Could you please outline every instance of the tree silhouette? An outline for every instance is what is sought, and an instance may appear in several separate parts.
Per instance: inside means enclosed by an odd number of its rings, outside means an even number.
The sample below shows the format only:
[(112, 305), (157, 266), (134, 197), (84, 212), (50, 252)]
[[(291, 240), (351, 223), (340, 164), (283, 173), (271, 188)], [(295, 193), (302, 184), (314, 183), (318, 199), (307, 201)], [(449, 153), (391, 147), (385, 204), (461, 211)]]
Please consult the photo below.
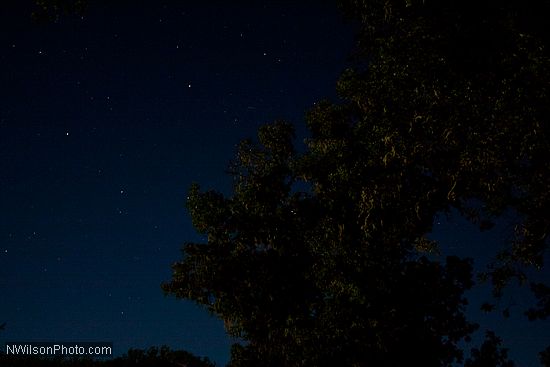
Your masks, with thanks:
[(508, 350), (500, 348), (501, 343), (501, 339), (496, 336), (493, 332), (486, 332), (486, 339), (480, 349), (474, 348), (472, 351), (472, 358), (467, 360), (464, 367), (482, 367), (486, 366), (513, 367), (514, 363), (508, 360), (507, 355)]
[(550, 365), (550, 346), (540, 353), (540, 360), (542, 364), (543, 367), (549, 367)]
[(364, 17), (358, 56), (369, 55), (371, 61), (368, 67), (347, 71), (339, 82), (339, 91), (350, 103), (351, 115), (364, 123), (365, 133), (373, 134), (372, 144), (379, 138), (384, 144), (373, 144), (373, 156), (381, 157), (384, 168), (396, 166), (399, 175), (406, 168), (417, 170), (419, 177), (413, 178), (430, 186), (413, 185), (419, 190), (417, 196), (430, 193), (429, 201), (441, 204), (443, 208), (454, 207), (485, 229), (490, 228), (492, 220), (509, 208), (518, 212), (517, 237), (501, 254), (501, 262), (490, 275), (497, 290), (509, 276), (524, 276), (517, 265), (542, 266), (550, 227), (548, 212), (549, 167), (543, 158), (549, 148), (548, 107), (548, 32), (541, 14), (546, 14), (550, 7), (549, 2), (521, 1), (487, 1), (481, 4), (470, 1), (438, 3), (434, 1), (348, 1), (348, 9)]
[(207, 358), (199, 358), (186, 351), (180, 350), (172, 350), (166, 346), (161, 346), (160, 348), (152, 347), (146, 350), (138, 349), (131, 349), (123, 356), (110, 361), (106, 361), (104, 365), (114, 367), (133, 366), (140, 367), (138, 366), (179, 367), (183, 366), (188, 367), (212, 367), (215, 365)]
[(538, 301), (537, 307), (529, 309), (526, 314), (530, 320), (542, 319), (546, 319), (550, 314), (550, 287), (547, 286), (541, 283), (531, 283), (531, 288)]
[[(195, 229), (206, 237), (207, 243), (187, 243), (182, 260), (173, 265), (173, 278), (162, 287), (168, 293), (197, 302), (224, 320), (228, 332), (246, 341), (233, 346), (231, 366), (414, 365), (446, 366), (465, 361), (460, 345), (478, 327), (466, 321), (464, 291), (473, 286), (471, 261), (450, 256), (442, 264), (428, 255), (437, 249), (437, 243), (428, 239), (436, 214), (456, 210), (485, 231), (507, 210), (516, 213), (516, 235), (506, 248), (494, 249), (495, 260), (485, 274), (493, 286), (497, 297), (511, 278), (526, 280), (526, 267), (542, 268), (550, 226), (550, 167), (545, 159), (550, 147), (548, 88), (550, 75), (544, 14), (549, 2), (488, 1), (481, 5), (472, 1), (346, 0), (341, 6), (358, 21), (360, 32), (354, 67), (344, 72), (337, 85), (342, 103), (319, 102), (308, 114), (307, 122), (310, 133), (305, 154), (294, 151), (292, 125), (282, 121), (260, 128), (257, 142), (243, 141), (229, 170), (234, 178), (233, 194), (229, 197), (192, 185), (187, 202)], [(492, 360), (496, 365), (511, 366), (498, 338), (490, 332), (484, 344), (465, 363), (473, 367)], [(532, 285), (544, 310), (546, 289)]]
[[(292, 159), (290, 124), (278, 123), (260, 130), (261, 149), (243, 143), (234, 166), (235, 194), (230, 200), (212, 191), (200, 192), (198, 186), (192, 187), (188, 202), (195, 228), (208, 235), (208, 244), (188, 244), (185, 248), (185, 259), (174, 266), (174, 279), (164, 286), (165, 290), (208, 306), (211, 311), (223, 318), (230, 333), (250, 341), (246, 346), (235, 345), (232, 352), (232, 366), (269, 366), (371, 363), (378, 365), (400, 365), (412, 359), (427, 366), (462, 361), (462, 354), (456, 344), (467, 337), (477, 327), (465, 320), (463, 309), (467, 302), (461, 294), (472, 286), (470, 262), (449, 256), (445, 264), (439, 264), (413, 252), (415, 238), (402, 231), (394, 233), (363, 229), (364, 222), (352, 219), (360, 216), (363, 209), (354, 198), (355, 192), (341, 185), (337, 191), (313, 194), (292, 191), (293, 167), (302, 163)], [(390, 216), (379, 219), (391, 222)]]
[(32, 18), (36, 21), (41, 23), (48, 22), (57, 22), (62, 15), (74, 14), (78, 14), (80, 15), (84, 13), (88, 6), (88, 0), (34, 0), (34, 9), (32, 13)]

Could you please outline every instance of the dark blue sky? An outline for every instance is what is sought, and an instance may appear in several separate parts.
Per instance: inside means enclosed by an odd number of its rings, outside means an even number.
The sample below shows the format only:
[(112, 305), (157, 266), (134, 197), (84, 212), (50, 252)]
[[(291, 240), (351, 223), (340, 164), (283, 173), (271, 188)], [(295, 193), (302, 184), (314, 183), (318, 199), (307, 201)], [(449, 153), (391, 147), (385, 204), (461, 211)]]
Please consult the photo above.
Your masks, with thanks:
[(230, 180), (224, 172), (237, 144), (243, 138), (254, 137), (260, 125), (282, 117), (297, 123), (300, 134), (304, 135), (303, 114), (316, 100), (334, 95), (335, 80), (344, 67), (354, 38), (349, 27), (343, 22), (335, 6), (322, 6), (314, 2), (265, 3), (236, 5), (220, 1), (202, 5), (186, 5), (154, 1), (116, 5), (92, 6), (84, 18), (63, 16), (57, 24), (36, 25), (31, 22), (30, 9), (17, 1), (0, 5), (0, 320), (8, 323), (1, 340), (68, 340), (113, 341), (117, 355), (129, 348), (165, 344), (210, 357), (220, 365), (228, 359), (230, 340), (225, 336), (222, 324), (191, 303), (164, 297), (159, 284), (171, 278), (170, 264), (182, 257), (179, 250), (184, 241), (197, 239), (184, 206), (187, 189), (193, 181), (228, 193)]
[[(225, 336), (222, 323), (191, 303), (164, 297), (159, 285), (171, 277), (170, 264), (179, 259), (182, 242), (197, 239), (184, 206), (187, 189), (193, 181), (229, 194), (229, 177), (223, 173), (240, 139), (254, 137), (259, 125), (281, 118), (297, 123), (298, 136), (304, 137), (303, 117), (306, 110), (323, 97), (334, 98), (335, 80), (345, 67), (353, 42), (352, 28), (342, 20), (336, 7), (312, 2), (226, 2), (219, 1), (201, 5), (157, 1), (93, 5), (84, 17), (62, 17), (58, 23), (39, 25), (31, 23), (30, 9), (17, 0), (0, 6), (0, 321), (7, 321), (6, 330), (0, 334), (2, 340), (70, 340), (113, 341), (116, 355), (130, 348), (165, 344), (211, 358), (222, 366), (228, 359), (230, 340)], [(499, 318), (472, 312), (473, 316), (498, 330), (515, 357), (527, 366), (535, 364), (537, 352), (550, 343), (548, 323), (528, 324), (518, 319), (505, 323)], [(441, 240), (446, 250), (485, 258), (484, 248), (499, 241), (499, 234), (479, 235), (473, 227), (456, 218), (451, 222), (437, 221), (434, 237)], [(513, 292), (516, 303), (527, 304), (525, 293)], [(482, 297), (475, 293), (472, 303), (477, 307)]]

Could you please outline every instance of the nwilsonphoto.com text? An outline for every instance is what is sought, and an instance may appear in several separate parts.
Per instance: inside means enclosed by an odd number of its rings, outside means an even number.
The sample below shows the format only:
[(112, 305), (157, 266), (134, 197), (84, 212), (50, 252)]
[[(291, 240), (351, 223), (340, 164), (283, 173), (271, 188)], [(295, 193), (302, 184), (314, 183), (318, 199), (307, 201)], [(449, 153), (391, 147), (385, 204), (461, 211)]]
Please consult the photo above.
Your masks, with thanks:
[(112, 355), (112, 343), (102, 342), (7, 342), (5, 345), (5, 349), (6, 355), (33, 356), (80, 356), (103, 357)]

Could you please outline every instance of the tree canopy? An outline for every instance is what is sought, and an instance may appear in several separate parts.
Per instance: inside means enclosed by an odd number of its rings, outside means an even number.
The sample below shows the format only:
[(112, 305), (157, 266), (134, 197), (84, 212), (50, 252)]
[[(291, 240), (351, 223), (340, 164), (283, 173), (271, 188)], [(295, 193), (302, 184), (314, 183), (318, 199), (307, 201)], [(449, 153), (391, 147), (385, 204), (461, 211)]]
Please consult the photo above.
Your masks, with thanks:
[[(548, 34), (544, 23), (549, 1), (488, 1), (481, 4), (471, 1), (343, 0), (342, 7), (357, 23), (360, 31), (352, 68), (345, 71), (336, 85), (342, 101), (317, 103), (306, 118), (310, 133), (305, 153), (295, 151), (293, 125), (280, 121), (260, 128), (257, 142), (243, 140), (229, 169), (234, 179), (233, 194), (228, 198), (213, 190), (203, 190), (194, 183), (186, 200), (195, 229), (206, 237), (206, 243), (186, 243), (183, 259), (173, 265), (173, 278), (162, 286), (167, 293), (197, 302), (224, 320), (227, 331), (245, 342), (233, 346), (230, 366), (315, 366), (330, 365), (423, 366), (478, 365), (512, 366), (497, 336), (488, 332), (486, 341), (466, 359), (460, 345), (479, 327), (466, 319), (464, 292), (474, 286), (472, 260), (451, 256), (440, 262), (429, 255), (438, 248), (436, 242), (427, 238), (437, 214), (456, 210), (485, 231), (508, 210), (516, 217), (515, 235), (506, 248), (494, 249), (495, 260), (483, 275), (493, 284), (497, 298), (511, 278), (527, 281), (525, 270), (530, 267), (542, 269), (550, 225), (550, 168), (545, 157), (550, 150)], [(530, 284), (540, 302), (526, 313), (532, 320), (549, 316), (549, 288), (543, 284)], [(541, 357), (547, 361), (548, 350)]]
[(34, 9), (32, 13), (32, 18), (36, 21), (41, 23), (52, 22), (57, 22), (62, 15), (73, 14), (83, 14), (87, 8), (88, 4), (88, 0), (34, 0)]

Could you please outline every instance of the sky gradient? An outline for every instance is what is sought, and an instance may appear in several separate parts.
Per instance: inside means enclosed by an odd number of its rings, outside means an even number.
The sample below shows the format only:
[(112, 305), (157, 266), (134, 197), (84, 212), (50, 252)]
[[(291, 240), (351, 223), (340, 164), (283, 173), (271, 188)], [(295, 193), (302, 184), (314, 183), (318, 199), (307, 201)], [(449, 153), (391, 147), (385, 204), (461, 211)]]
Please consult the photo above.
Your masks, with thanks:
[[(164, 296), (159, 285), (171, 278), (170, 264), (179, 259), (183, 242), (201, 240), (194, 232), (184, 206), (187, 190), (192, 182), (230, 194), (230, 177), (224, 173), (240, 139), (255, 137), (258, 126), (280, 118), (296, 123), (298, 142), (305, 137), (304, 114), (317, 100), (335, 97), (335, 81), (346, 65), (354, 40), (351, 26), (344, 21), (335, 7), (314, 2), (257, 2), (238, 5), (215, 1), (200, 5), (161, 1), (92, 5), (84, 16), (62, 16), (58, 22), (37, 25), (31, 21), (31, 7), (17, 0), (0, 4), (0, 316), (0, 323), (7, 322), (0, 341), (29, 340), (112, 341), (117, 356), (129, 349), (164, 344), (210, 358), (219, 365), (227, 363), (231, 340), (224, 334), (223, 324), (192, 303)], [(515, 317), (505, 325), (499, 318), (473, 311), (470, 315), (498, 331), (516, 359), (525, 366), (536, 366), (536, 353), (550, 343), (549, 323), (528, 324)], [(503, 240), (497, 229), (483, 235), (463, 220), (442, 218), (436, 221), (433, 236), (442, 242), (443, 250), (485, 259), (495, 247), (483, 246)], [(529, 294), (513, 291), (516, 310), (528, 303)], [(477, 308), (487, 289), (472, 294), (472, 304)]]
[(171, 278), (170, 264), (181, 258), (180, 249), (184, 241), (197, 240), (184, 205), (188, 187), (194, 182), (229, 193), (230, 179), (224, 172), (240, 139), (255, 136), (258, 126), (280, 118), (296, 122), (303, 137), (303, 114), (317, 100), (334, 95), (334, 82), (342, 70), (353, 41), (351, 30), (345, 25), (335, 7), (302, 3), (298, 5), (268, 3), (233, 7), (220, 1), (205, 5), (185, 5), (152, 1), (145, 5), (92, 5), (84, 17), (62, 16), (57, 24), (33, 24), (29, 8), (16, 1), (1, 5), (0, 26), (0, 236), (0, 320), (8, 323), (0, 336), (3, 340), (66, 340), (113, 341), (116, 355), (129, 349), (165, 344), (211, 358), (221, 366), (228, 358), (230, 340), (225, 336), (222, 323), (191, 303), (164, 296), (159, 285)]

